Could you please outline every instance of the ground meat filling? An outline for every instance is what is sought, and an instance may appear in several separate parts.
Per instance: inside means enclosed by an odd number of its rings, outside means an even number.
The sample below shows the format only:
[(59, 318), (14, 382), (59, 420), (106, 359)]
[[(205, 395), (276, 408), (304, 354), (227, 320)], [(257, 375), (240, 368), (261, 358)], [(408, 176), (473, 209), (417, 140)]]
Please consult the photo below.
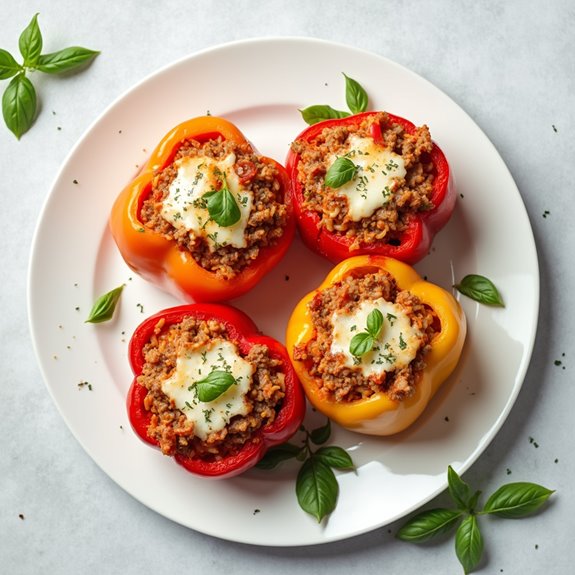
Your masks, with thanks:
[[(363, 246), (382, 241), (395, 245), (399, 244), (399, 238), (413, 215), (433, 208), (432, 197), (434, 174), (434, 168), (430, 155), (433, 146), (428, 126), (417, 127), (413, 134), (407, 133), (400, 125), (391, 123), (387, 113), (383, 112), (364, 119), (359, 126), (338, 126), (325, 128), (319, 135), (309, 142), (301, 140), (292, 143), (292, 150), (299, 155), (298, 178), (303, 190), (303, 208), (319, 215), (320, 226), (330, 232), (342, 235), (351, 241), (350, 249), (358, 249)], [(406, 173), (404, 178), (397, 178), (391, 199), (370, 216), (357, 221), (352, 220), (349, 214), (347, 198), (337, 194), (335, 190), (325, 185), (324, 180), (329, 166), (328, 161), (330, 157), (343, 155), (348, 149), (350, 136), (371, 138), (370, 127), (375, 121), (380, 123), (386, 149), (403, 157)]]
[(188, 140), (184, 142), (172, 161), (185, 157), (208, 157), (218, 161), (233, 153), (237, 157), (233, 168), (238, 175), (245, 190), (253, 193), (253, 203), (245, 231), (246, 246), (241, 248), (228, 245), (220, 245), (214, 250), (204, 238), (182, 228), (176, 228), (161, 215), (162, 201), (167, 197), (170, 185), (177, 175), (177, 169), (171, 164), (157, 174), (153, 181), (151, 194), (144, 200), (140, 213), (140, 218), (144, 226), (170, 239), (175, 240), (182, 249), (188, 250), (196, 262), (205, 269), (223, 278), (230, 279), (239, 273), (258, 257), (261, 249), (275, 245), (283, 235), (288, 221), (288, 214), (277, 169), (273, 164), (263, 161), (253, 150), (249, 143), (240, 144), (219, 138), (202, 143), (195, 140)]
[(180, 455), (186, 458), (201, 458), (207, 460), (217, 460), (236, 453), (263, 427), (274, 421), (285, 394), (283, 363), (272, 356), (266, 345), (254, 344), (243, 358), (255, 367), (250, 388), (245, 400), (248, 406), (248, 414), (234, 416), (222, 430), (211, 433), (204, 441), (194, 435), (194, 423), (188, 420), (186, 416), (162, 390), (162, 383), (175, 371), (177, 358), (182, 348), (196, 347), (200, 348), (215, 338), (228, 338), (225, 326), (214, 320), (206, 321), (188, 317), (180, 323), (164, 328), (164, 321), (160, 320), (153, 336), (143, 349), (145, 363), (137, 382), (149, 389), (143, 405), (153, 415), (148, 430), (149, 436), (157, 440), (163, 453), (167, 455)]
[[(367, 398), (376, 393), (383, 392), (392, 399), (401, 401), (413, 394), (415, 390), (417, 374), (426, 367), (424, 359), (438, 326), (435, 314), (415, 296), (407, 291), (399, 289), (394, 279), (387, 272), (380, 271), (356, 277), (352, 275), (318, 293), (308, 305), (315, 330), (313, 338), (304, 345), (295, 347), (294, 359), (305, 362), (309, 372), (316, 380), (321, 391), (329, 401), (350, 402)], [(366, 299), (375, 300), (379, 298), (400, 305), (410, 318), (411, 324), (419, 329), (422, 334), (415, 359), (406, 367), (365, 377), (360, 367), (345, 366), (343, 353), (332, 354), (333, 328), (331, 319), (334, 312), (339, 311), (351, 313)]]

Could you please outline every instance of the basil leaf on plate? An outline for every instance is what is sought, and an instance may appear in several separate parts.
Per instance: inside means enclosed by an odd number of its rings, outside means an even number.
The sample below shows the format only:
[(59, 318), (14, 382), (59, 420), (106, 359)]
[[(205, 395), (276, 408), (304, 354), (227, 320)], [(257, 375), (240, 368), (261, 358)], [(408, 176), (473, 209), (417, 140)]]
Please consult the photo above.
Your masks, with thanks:
[(346, 102), (348, 107), (353, 114), (360, 113), (366, 111), (368, 104), (368, 95), (364, 88), (355, 80), (344, 74), (346, 85)]
[(328, 418), (325, 425), (319, 427), (312, 430), (309, 434), (311, 441), (316, 445), (320, 445), (326, 442), (329, 438), (331, 434), (331, 423)]
[(330, 467), (342, 470), (351, 470), (355, 469), (352, 459), (346, 450), (337, 446), (326, 446), (318, 449), (314, 454), (314, 456), (319, 458), (324, 463)]
[(257, 468), (269, 470), (274, 468), (282, 462), (290, 459), (297, 458), (303, 448), (289, 443), (284, 443), (269, 449), (261, 460), (256, 465)]
[(350, 115), (348, 112), (337, 110), (328, 105), (313, 105), (300, 110), (303, 119), (307, 124), (311, 125), (330, 119), (337, 119), (346, 117)]
[(304, 462), (297, 476), (296, 483), (296, 493), (299, 505), (306, 512), (312, 515), (320, 522), (323, 518), (331, 513), (335, 509), (339, 491), (339, 487), (333, 470), (320, 459), (316, 457), (312, 456)]
[(88, 317), (85, 321), (87, 323), (101, 323), (109, 320), (112, 318), (118, 302), (124, 286), (122, 285), (106, 293), (98, 298), (93, 305)]
[(498, 290), (491, 280), (481, 275), (475, 274), (469, 274), (464, 277), (460, 283), (453, 285), (459, 292), (476, 301), (488, 305), (504, 307), (505, 305)]

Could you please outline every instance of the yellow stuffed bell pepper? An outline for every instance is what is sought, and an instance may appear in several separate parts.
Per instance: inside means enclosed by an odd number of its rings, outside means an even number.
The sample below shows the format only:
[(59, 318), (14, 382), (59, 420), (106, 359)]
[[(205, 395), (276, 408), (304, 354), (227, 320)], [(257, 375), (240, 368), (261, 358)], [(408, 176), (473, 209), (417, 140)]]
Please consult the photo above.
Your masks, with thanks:
[(345, 260), (335, 267), (320, 286), (302, 299), (294, 310), (288, 324), (286, 338), (288, 352), (310, 402), (319, 411), (343, 427), (364, 434), (385, 436), (403, 431), (418, 418), (440, 386), (451, 374), (460, 359), (466, 333), (466, 319), (459, 304), (452, 295), (442, 288), (422, 279), (412, 267), (397, 260), (382, 256), (357, 256)]

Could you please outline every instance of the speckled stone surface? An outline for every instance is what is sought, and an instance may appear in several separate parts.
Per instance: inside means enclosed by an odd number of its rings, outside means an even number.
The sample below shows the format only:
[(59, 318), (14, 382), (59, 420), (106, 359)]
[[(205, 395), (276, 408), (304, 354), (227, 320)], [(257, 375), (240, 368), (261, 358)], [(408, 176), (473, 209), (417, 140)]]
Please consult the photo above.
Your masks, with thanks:
[[(0, 125), (2, 224), (1, 338), (0, 433), (0, 572), (7, 574), (135, 574), (176, 571), (249, 574), (264, 572), (280, 575), (295, 572), (340, 575), (355, 572), (380, 574), (461, 573), (450, 541), (418, 547), (394, 540), (397, 523), (339, 543), (297, 548), (268, 548), (227, 542), (181, 527), (135, 501), (97, 467), (70, 432), (43, 383), (29, 336), (26, 299), (29, 254), (36, 223), (56, 172), (79, 137), (113, 100), (147, 75), (181, 57), (224, 42), (254, 37), (301, 36), (331, 40), (362, 48), (392, 59), (431, 81), (465, 109), (491, 139), (515, 178), (531, 221), (539, 255), (541, 282), (539, 330), (525, 383), (510, 416), (491, 445), (465, 475), (465, 479), (487, 492), (506, 481), (535, 481), (558, 491), (544, 512), (521, 522), (487, 519), (484, 526), (486, 550), (479, 574), (570, 574), (574, 560), (575, 503), (572, 486), (575, 469), (573, 425), (575, 346), (572, 250), (575, 246), (572, 212), (575, 172), (573, 137), (575, 126), (575, 5), (569, 0), (552, 0), (544, 4), (534, 0), (436, 1), (365, 0), (355, 3), (339, 0), (199, 1), (39, 1), (3, 2), (0, 47), (17, 54), (19, 33), (39, 11), (46, 52), (77, 44), (99, 49), (102, 55), (85, 72), (60, 79), (33, 77), (41, 96), (41, 112), (34, 127), (19, 142)], [(445, 494), (430, 505), (446, 504)]]

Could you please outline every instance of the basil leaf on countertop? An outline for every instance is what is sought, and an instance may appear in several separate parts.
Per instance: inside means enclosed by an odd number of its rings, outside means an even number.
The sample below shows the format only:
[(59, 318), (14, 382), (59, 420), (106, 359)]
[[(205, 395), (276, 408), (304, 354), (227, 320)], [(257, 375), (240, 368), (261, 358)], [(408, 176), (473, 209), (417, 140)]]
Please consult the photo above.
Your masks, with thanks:
[(472, 572), (481, 559), (484, 544), (477, 520), (476, 515), (468, 515), (459, 526), (456, 532), (455, 543), (456, 554), (460, 562), (464, 569), (465, 574)]
[(34, 67), (41, 53), (43, 41), (39, 26), (37, 21), (38, 13), (33, 16), (31, 21), (21, 34), (19, 38), (19, 49), (21, 54), (24, 59), (24, 67)]
[(124, 286), (123, 284), (99, 297), (94, 304), (85, 323), (101, 323), (109, 320), (112, 318)]
[(490, 496), (483, 509), (483, 513), (496, 515), (507, 518), (519, 518), (524, 517), (538, 510), (548, 499), (555, 492), (537, 484), (526, 482), (507, 483), (501, 487)]
[(97, 56), (100, 52), (76, 46), (72, 46), (52, 53), (41, 55), (36, 62), (36, 69), (42, 72), (50, 74), (56, 74), (73, 70), (88, 62)]
[(11, 80), (2, 97), (2, 113), (6, 125), (15, 136), (19, 139), (30, 128), (34, 121), (37, 105), (37, 100), (35, 88), (30, 81), (23, 73), (20, 73)]
[(11, 78), (23, 69), (16, 61), (13, 57), (9, 52), (5, 50), (0, 48), (0, 80)]
[(396, 537), (404, 541), (417, 542), (425, 541), (437, 536), (447, 533), (453, 529), (458, 521), (462, 516), (462, 511), (442, 508), (437, 508), (421, 512), (410, 519), (397, 532)]

